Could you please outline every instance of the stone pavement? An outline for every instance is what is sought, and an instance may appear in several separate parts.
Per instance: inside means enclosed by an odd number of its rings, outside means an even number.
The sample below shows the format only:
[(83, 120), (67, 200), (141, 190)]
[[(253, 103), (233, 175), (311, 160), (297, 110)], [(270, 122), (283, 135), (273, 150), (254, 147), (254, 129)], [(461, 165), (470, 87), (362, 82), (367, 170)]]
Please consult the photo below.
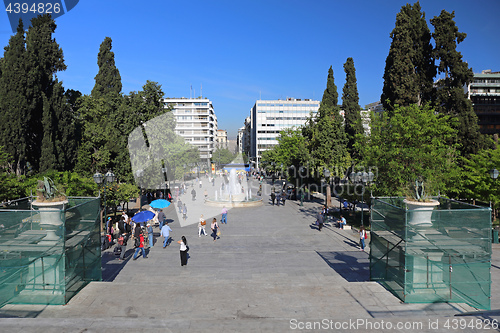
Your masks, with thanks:
[[(455, 316), (476, 310), (464, 304), (404, 304), (377, 283), (369, 281), (369, 265), (368, 254), (359, 250), (356, 231), (325, 227), (320, 233), (313, 224), (320, 202), (305, 202), (303, 208), (295, 201), (287, 201), (285, 206), (272, 207), (266, 197), (262, 207), (231, 209), (228, 215), (228, 224), (222, 225), (222, 236), (215, 242), (208, 236), (198, 237), (196, 223), (181, 227), (173, 208), (167, 211), (175, 242), (165, 249), (161, 246), (162, 238), (158, 238), (147, 259), (131, 260), (133, 249), (127, 250), (128, 260), (120, 263), (110, 250), (103, 253), (103, 282), (92, 282), (64, 306), (7, 305), (0, 310), (0, 332), (7, 332), (287, 332), (291, 331), (374, 332), (449, 332), (445, 324), (453, 325), (453, 320), (470, 320), (500, 319), (500, 301), (497, 295), (500, 290), (500, 245), (494, 244), (493, 268), (492, 311), (469, 316)], [(186, 235), (190, 247), (188, 265), (181, 268), (177, 240)], [(479, 332), (479, 326), (469, 326), (459, 332)]]

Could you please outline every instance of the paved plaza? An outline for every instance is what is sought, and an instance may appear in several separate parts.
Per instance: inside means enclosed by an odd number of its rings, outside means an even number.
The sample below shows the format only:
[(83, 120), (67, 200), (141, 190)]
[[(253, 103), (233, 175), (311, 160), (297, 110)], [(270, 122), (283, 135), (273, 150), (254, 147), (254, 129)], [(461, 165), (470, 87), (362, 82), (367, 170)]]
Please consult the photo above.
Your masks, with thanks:
[[(359, 251), (357, 231), (326, 226), (320, 233), (313, 224), (322, 200), (306, 201), (302, 207), (297, 201), (287, 201), (285, 206), (272, 206), (267, 195), (261, 207), (230, 209), (228, 216), (228, 223), (221, 225), (222, 234), (215, 243), (210, 236), (198, 237), (197, 223), (200, 213), (204, 211), (202, 197), (199, 192), (197, 202), (188, 213), (188, 222), (181, 223), (173, 205), (165, 210), (172, 229), (173, 244), (163, 250), (160, 236), (146, 259), (132, 260), (133, 251), (129, 245), (126, 261), (120, 263), (110, 249), (102, 253), (103, 282), (92, 282), (64, 306), (7, 305), (0, 310), (0, 332), (286, 332), (292, 331), (371, 332), (450, 332), (454, 326), (461, 332), (496, 331), (486, 326), (486, 320), (500, 320), (500, 246), (494, 243), (492, 269), (492, 311), (466, 315), (477, 310), (464, 304), (405, 304), (377, 283), (369, 281), (369, 264), (368, 253)], [(188, 265), (181, 268), (178, 241), (184, 234), (190, 247)], [(468, 325), (460, 330), (460, 320), (466, 320)], [(207, 229), (209, 230), (209, 214), (207, 214)], [(190, 199), (189, 190), (184, 200)], [(474, 326), (468, 324), (475, 319)]]

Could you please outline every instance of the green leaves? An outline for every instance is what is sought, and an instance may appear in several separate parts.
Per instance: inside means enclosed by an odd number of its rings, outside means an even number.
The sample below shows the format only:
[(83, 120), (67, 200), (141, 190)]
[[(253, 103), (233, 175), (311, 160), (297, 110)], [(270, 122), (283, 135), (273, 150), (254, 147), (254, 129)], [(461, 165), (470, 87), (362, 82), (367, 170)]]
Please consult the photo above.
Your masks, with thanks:
[(376, 188), (379, 195), (404, 195), (406, 186), (420, 177), (425, 181), (427, 191), (432, 195), (437, 195), (439, 190), (443, 195), (452, 180), (457, 178), (459, 170), (456, 165), (457, 157), (457, 144), (448, 144), (457, 133), (450, 124), (450, 117), (436, 115), (433, 109), (427, 105), (422, 107), (413, 105), (406, 107), (398, 107), (390, 114), (386, 113), (373, 118), (371, 136), (362, 147), (366, 166), (377, 166), (378, 172)]

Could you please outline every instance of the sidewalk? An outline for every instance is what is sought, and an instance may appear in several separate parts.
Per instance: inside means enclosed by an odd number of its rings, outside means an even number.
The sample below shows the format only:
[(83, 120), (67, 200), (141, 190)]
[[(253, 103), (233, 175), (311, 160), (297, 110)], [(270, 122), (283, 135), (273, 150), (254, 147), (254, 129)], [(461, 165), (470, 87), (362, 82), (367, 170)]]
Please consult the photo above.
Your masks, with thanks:
[[(394, 332), (450, 332), (444, 326), (447, 319), (465, 318), (469, 322), (473, 317), (454, 317), (454, 315), (476, 310), (464, 304), (404, 304), (377, 283), (369, 281), (369, 258), (366, 252), (359, 251), (356, 231), (325, 227), (320, 233), (313, 224), (321, 203), (287, 201), (285, 206), (271, 206), (265, 197), (263, 207), (231, 209), (228, 215), (228, 224), (221, 225), (222, 235), (215, 243), (209, 236), (197, 237), (197, 225), (189, 222), (181, 226), (174, 209), (166, 217), (171, 220), (173, 244), (165, 249), (161, 247), (162, 238), (158, 238), (147, 259), (131, 260), (132, 250), (127, 251), (129, 259), (121, 264), (109, 250), (103, 253), (103, 273), (107, 281), (90, 283), (65, 306), (8, 305), (0, 310), (0, 331), (5, 332), (136, 332), (256, 332), (321, 331), (318, 327), (308, 330), (307, 325), (332, 323), (328, 328), (332, 332), (346, 331), (383, 332), (388, 330), (376, 329), (376, 325), (391, 323)], [(498, 272), (500, 268), (499, 246), (495, 243), (492, 273), (492, 309), (500, 309)], [(181, 268), (177, 241), (182, 235), (186, 236), (190, 248), (188, 265)], [(396, 323), (421, 323), (422, 327), (395, 329)], [(500, 319), (497, 312), (489, 312), (487, 318)], [(347, 326), (334, 327), (346, 323), (358, 323), (357, 327)], [(429, 326), (431, 321), (439, 324), (439, 330)], [(476, 332), (479, 330), (467, 328), (459, 332)]]

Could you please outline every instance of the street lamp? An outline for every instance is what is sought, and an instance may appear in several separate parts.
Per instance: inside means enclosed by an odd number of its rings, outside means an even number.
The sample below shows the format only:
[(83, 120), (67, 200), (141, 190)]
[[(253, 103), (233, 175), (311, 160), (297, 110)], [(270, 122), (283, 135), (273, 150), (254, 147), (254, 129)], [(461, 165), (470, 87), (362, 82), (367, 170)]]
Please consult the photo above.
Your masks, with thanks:
[[(490, 176), (495, 182), (496, 180), (497, 179), (499, 175), (499, 171), (495, 168), (491, 170), (490, 171)], [(493, 219), (495, 219), (495, 212), (493, 208)], [(490, 208), (492, 208), (491, 199), (490, 201)]]
[[(103, 187), (104, 205), (104, 212), (105, 216), (104, 217), (105, 221), (107, 221), (107, 216), (106, 195), (106, 185), (114, 182), (116, 178), (114, 174), (109, 169), (108, 172), (103, 176), (100, 172), (96, 172), (93, 177), (94, 181), (98, 186), (99, 188)], [(101, 220), (101, 231), (102, 229), (102, 218)]]
[(366, 184), (370, 184), (374, 181), (374, 176), (373, 172), (360, 171), (356, 173), (352, 171), (349, 177), (353, 183), (359, 183), (362, 185), (361, 200), (361, 225), (362, 227), (364, 225), (363, 216), (364, 192), (364, 191)]
[(325, 204), (327, 208), (330, 206), (331, 198), (330, 179), (330, 171), (325, 167), (323, 171), (324, 176), (327, 183), (326, 196), (326, 202)]

